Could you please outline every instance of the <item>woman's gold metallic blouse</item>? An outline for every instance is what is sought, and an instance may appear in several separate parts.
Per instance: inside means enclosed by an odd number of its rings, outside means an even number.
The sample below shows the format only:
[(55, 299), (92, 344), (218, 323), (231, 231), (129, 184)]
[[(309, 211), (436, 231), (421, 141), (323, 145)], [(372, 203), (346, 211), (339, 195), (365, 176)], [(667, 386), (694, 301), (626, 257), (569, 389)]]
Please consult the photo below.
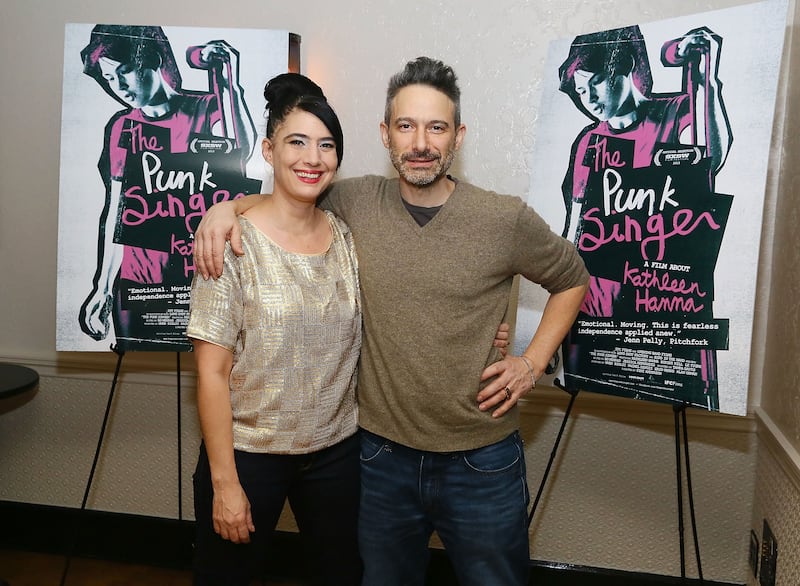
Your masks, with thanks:
[(278, 246), (244, 217), (240, 217), (244, 255), (238, 258), (226, 244), (224, 273), (217, 281), (196, 276), (192, 286), (188, 336), (221, 346), (233, 352), (233, 366), (229, 381), (233, 416), (234, 448), (248, 452), (291, 453), (308, 453), (330, 446), (356, 432), (357, 412), (355, 397), (356, 371), (361, 342), (361, 317), (357, 262), (350, 231), (344, 223), (330, 212), (326, 212), (333, 234), (332, 244), (325, 253), (309, 255), (289, 252)]

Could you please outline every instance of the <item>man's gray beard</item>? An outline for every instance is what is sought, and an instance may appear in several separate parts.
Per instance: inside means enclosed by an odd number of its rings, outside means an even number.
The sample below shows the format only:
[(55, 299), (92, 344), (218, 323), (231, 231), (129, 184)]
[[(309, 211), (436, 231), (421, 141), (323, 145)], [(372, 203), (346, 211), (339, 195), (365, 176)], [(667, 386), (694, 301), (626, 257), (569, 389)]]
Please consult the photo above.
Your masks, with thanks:
[(417, 187), (424, 187), (434, 183), (446, 175), (455, 157), (455, 150), (449, 149), (447, 154), (444, 159), (438, 159), (439, 164), (438, 168), (429, 172), (425, 171), (415, 171), (404, 169), (404, 160), (392, 150), (391, 154), (391, 158), (393, 165), (404, 180)]

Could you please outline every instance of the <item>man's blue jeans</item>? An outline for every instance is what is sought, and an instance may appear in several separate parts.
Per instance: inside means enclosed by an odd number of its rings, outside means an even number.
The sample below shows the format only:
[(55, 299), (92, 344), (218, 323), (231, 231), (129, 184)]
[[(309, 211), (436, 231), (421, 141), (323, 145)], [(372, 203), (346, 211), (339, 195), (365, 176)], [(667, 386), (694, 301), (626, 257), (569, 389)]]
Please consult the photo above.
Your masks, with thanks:
[(527, 513), (529, 498), (522, 441), (516, 432), (500, 442), (474, 450), (444, 453), (420, 451), (397, 444), (365, 430), (361, 430), (361, 501), (359, 517), (359, 545), (365, 568), (363, 586), (420, 586), (424, 584), (429, 555), (428, 542), (434, 529), (441, 539), (461, 586), (521, 586), (528, 583), (529, 561)]

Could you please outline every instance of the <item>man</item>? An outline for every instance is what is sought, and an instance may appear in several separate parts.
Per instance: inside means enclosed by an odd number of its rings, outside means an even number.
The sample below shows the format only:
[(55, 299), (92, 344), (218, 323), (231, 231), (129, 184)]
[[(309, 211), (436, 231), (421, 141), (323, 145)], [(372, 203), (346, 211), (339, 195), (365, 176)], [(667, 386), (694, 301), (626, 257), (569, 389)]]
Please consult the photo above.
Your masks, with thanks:
[[(461, 585), (527, 585), (529, 562), (527, 518), (528, 495), (522, 443), (518, 433), (517, 400), (532, 389), (573, 322), (586, 291), (587, 273), (573, 245), (551, 232), (546, 223), (520, 199), (485, 191), (446, 175), (467, 131), (460, 119), (460, 91), (452, 68), (423, 56), (411, 62), (390, 81), (381, 136), (400, 178), (369, 176), (336, 182), (323, 204), (349, 223), (356, 245), (362, 289), (364, 332), (358, 384), (359, 422), (362, 429), (361, 511), (359, 545), (365, 565), (364, 585), (424, 584), (430, 534), (435, 530), (443, 541)], [(536, 334), (522, 356), (501, 357), (491, 343), (508, 307), (512, 281), (517, 273), (543, 285), (551, 294)], [(234, 228), (231, 206), (244, 210), (248, 200), (216, 209), (197, 235), (195, 258), (201, 275), (220, 274), (222, 241)], [(239, 234), (231, 234), (234, 249)]]

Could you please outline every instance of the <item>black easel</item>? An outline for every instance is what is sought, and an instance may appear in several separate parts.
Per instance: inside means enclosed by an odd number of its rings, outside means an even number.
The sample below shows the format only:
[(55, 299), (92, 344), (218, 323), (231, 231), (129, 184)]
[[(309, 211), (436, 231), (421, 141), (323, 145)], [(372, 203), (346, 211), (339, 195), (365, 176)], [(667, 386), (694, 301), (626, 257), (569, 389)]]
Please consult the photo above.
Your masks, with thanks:
[(554, 379), (554, 385), (568, 393), (570, 395), (570, 399), (566, 409), (547, 464), (528, 517), (528, 528), (531, 524), (550, 473), (552, 465), (555, 459), (560, 442), (573, 406), (579, 391), (576, 389), (568, 389), (560, 383), (559, 379)]
[[(680, 550), (680, 557), (681, 579), (686, 580), (686, 568), (684, 526), (683, 493), (683, 480), (681, 454), (681, 439), (683, 439), (683, 458), (686, 468), (686, 478), (689, 507), (699, 581), (704, 584), (699, 546), (692, 486), (686, 413), (687, 403), (673, 404), (675, 439), (677, 499), (678, 507), (678, 526)], [(569, 394), (570, 398), (552, 449), (549, 460), (542, 478), (528, 518), (528, 527), (530, 527), (552, 467), (570, 414), (579, 390), (566, 387), (556, 378), (553, 384)]]
[(686, 573), (684, 531), (683, 490), (681, 455), (680, 445), (681, 441), (681, 423), (683, 431), (682, 435), (684, 448), (683, 455), (686, 468), (686, 481), (692, 530), (698, 574), (701, 585), (703, 581), (703, 577), (696, 522), (689, 454), (689, 447), (686, 414), (687, 403), (673, 404), (675, 439), (677, 495), (678, 509), (678, 519), (680, 550), (681, 578), (685, 581)]
[(178, 520), (183, 521), (182, 512), (182, 437), (181, 414), (181, 375), (180, 352), (176, 352), (176, 376), (177, 402), (176, 406), (177, 418), (177, 460), (178, 512)]
[[(110, 348), (117, 356), (117, 362), (97, 443), (92, 464), (85, 488), (81, 506), (73, 522), (72, 533), (59, 586), (64, 586), (69, 571), (76, 546), (79, 522), (86, 509), (86, 505), (90, 493), (110, 414), (121, 366), (125, 351), (112, 344)], [(178, 508), (179, 520), (182, 520), (182, 484), (181, 463), (182, 459), (181, 448), (181, 415), (180, 352), (176, 352), (177, 358), (177, 423), (178, 445)]]

